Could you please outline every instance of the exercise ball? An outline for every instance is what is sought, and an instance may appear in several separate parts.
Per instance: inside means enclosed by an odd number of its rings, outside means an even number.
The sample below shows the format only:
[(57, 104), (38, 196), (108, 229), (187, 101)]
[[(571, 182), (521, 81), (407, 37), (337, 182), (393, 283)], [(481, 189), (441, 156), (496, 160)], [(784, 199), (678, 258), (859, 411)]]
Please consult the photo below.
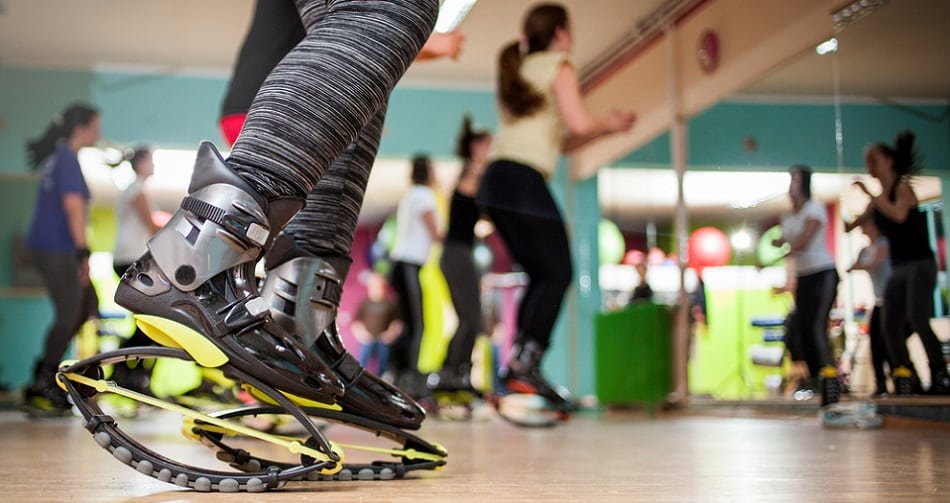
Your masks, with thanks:
[(625, 242), (622, 234), (618, 226), (609, 220), (605, 219), (601, 219), (598, 226), (599, 264), (618, 264), (623, 257), (625, 249)]
[(728, 238), (722, 231), (714, 227), (706, 226), (694, 230), (688, 241), (689, 266), (696, 269), (708, 267), (722, 266), (728, 263), (731, 255), (731, 250)]
[(756, 257), (760, 265), (765, 266), (776, 266), (784, 264), (784, 257), (789, 253), (789, 246), (787, 243), (779, 247), (773, 246), (773, 241), (783, 236), (780, 226), (776, 225), (766, 230), (759, 240), (756, 249)]

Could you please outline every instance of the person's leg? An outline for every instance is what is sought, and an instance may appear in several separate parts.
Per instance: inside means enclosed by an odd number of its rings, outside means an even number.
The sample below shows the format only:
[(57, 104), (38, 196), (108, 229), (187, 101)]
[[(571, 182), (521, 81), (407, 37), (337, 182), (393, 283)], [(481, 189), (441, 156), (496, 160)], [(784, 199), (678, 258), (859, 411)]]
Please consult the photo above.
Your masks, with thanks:
[(823, 365), (821, 354), (818, 345), (818, 334), (816, 330), (820, 322), (816, 317), (820, 317), (820, 291), (821, 284), (817, 273), (798, 277), (798, 284), (796, 290), (796, 311), (800, 338), (804, 356), (810, 374), (813, 379), (817, 378)]
[(392, 267), (391, 284), (399, 300), (403, 329), (399, 337), (391, 345), (387, 368), (393, 372), (396, 386), (416, 397), (426, 394), (424, 378), (418, 371), (419, 348), (423, 332), (423, 313), (421, 285), (419, 279), (419, 265), (402, 262), (395, 262)]
[(811, 321), (813, 325), (811, 329), (814, 339), (817, 361), (822, 367), (836, 367), (835, 356), (830, 344), (828, 333), (830, 321), (830, 313), (836, 297), (839, 278), (836, 270), (833, 269), (815, 274), (816, 283), (814, 292), (815, 302), (815, 310)]
[(285, 55), (291, 51), (306, 35), (300, 16), (293, 0), (257, 0), (250, 27), (246, 35), (238, 56), (227, 91), (221, 105), (220, 123), (221, 131), (229, 146), (233, 145), (243, 126), (254, 98), (267, 76)]
[(894, 269), (885, 289), (882, 316), (882, 321), (885, 344), (890, 361), (896, 367), (903, 367), (911, 370), (913, 366), (907, 347), (905, 334), (909, 321), (907, 307), (907, 294), (911, 272), (905, 267), (899, 266)]
[(470, 368), (472, 354), (477, 336), (482, 330), (482, 315), (478, 274), (472, 256), (472, 249), (464, 244), (447, 243), (443, 249), (440, 265), (446, 280), (453, 305), (458, 317), (458, 326), (448, 348), (443, 368), (458, 375)]
[(376, 341), (371, 341), (363, 344), (360, 349), (359, 356), (359, 363), (363, 368), (367, 367), (370, 361), (374, 356), (376, 348)]
[(563, 402), (563, 398), (540, 374), (540, 363), (549, 344), (551, 333), (572, 274), (572, 270), (566, 234), (562, 221), (498, 209), (489, 209), (489, 214), (513, 257), (525, 270), (529, 277), (529, 284), (519, 304), (515, 352), (501, 371), (501, 377), (510, 387), (518, 387), (547, 396), (557, 402)]
[(910, 265), (911, 272), (908, 279), (906, 299), (907, 311), (911, 329), (917, 333), (927, 355), (931, 377), (931, 385), (928, 391), (932, 394), (950, 394), (950, 378), (947, 371), (947, 366), (943, 353), (941, 343), (931, 327), (930, 322), (934, 312), (933, 305), (933, 293), (936, 286), (937, 269), (935, 261), (931, 260), (916, 261)]
[(367, 1), (361, 0), (308, 1), (298, 0), (297, 4), (307, 36), (275, 66), (256, 95), (243, 129), (231, 152), (228, 164), (268, 200), (286, 197), (300, 197), (308, 193), (345, 148), (349, 146), (385, 103), (392, 89), (415, 58), (431, 32), (439, 8), (436, 0)]
[(33, 256), (53, 304), (55, 318), (46, 336), (41, 364), (43, 368), (50, 371), (48, 374), (50, 378), (54, 374), (81, 322), (84, 309), (83, 294), (79, 279), (77, 261), (71, 253), (49, 252), (35, 252)]
[(809, 388), (811, 384), (810, 380), (811, 374), (808, 366), (801, 334), (802, 334), (801, 319), (797, 314), (797, 308), (793, 307), (785, 319), (783, 340), (789, 355), (791, 362), (791, 367), (789, 373), (785, 391), (790, 392), (805, 388)]
[(45, 339), (43, 353), (35, 364), (32, 382), (27, 391), (27, 395), (44, 396), (49, 399), (54, 407), (62, 408), (69, 407), (65, 395), (55, 383), (55, 373), (79, 325), (83, 310), (82, 295), (78, 272), (78, 262), (71, 252), (33, 252), (33, 259), (46, 287), (54, 308), (54, 320), (48, 331)]
[(376, 376), (382, 376), (387, 371), (390, 354), (390, 345), (380, 340), (376, 340), (377, 350), (377, 365), (375, 373)]
[(883, 306), (878, 305), (873, 308), (870, 316), (868, 333), (870, 345), (871, 357), (872, 365), (875, 377), (875, 395), (887, 394), (887, 375), (884, 369), (884, 363), (886, 359), (886, 351), (884, 338), (882, 318)]
[(882, 320), (885, 344), (891, 366), (891, 374), (896, 394), (908, 394), (919, 393), (921, 389), (920, 382), (911, 359), (907, 345), (907, 335), (912, 328), (909, 313), (909, 286), (911, 278), (915, 271), (905, 264), (895, 266), (885, 289), (883, 315)]
[(268, 309), (260, 304), (253, 278), (253, 264), (303, 204), (304, 198), (331, 164), (377, 112), (390, 91), (428, 37), (439, 5), (433, 0), (378, 2), (340, 0), (333, 2), (297, 2), (308, 35), (280, 62), (262, 86), (227, 164), (207, 145), (200, 151), (189, 193), (179, 212), (149, 244), (150, 253), (136, 263), (136, 269), (117, 291), (117, 302), (135, 311), (173, 320), (205, 335), (239, 368), (287, 392), (322, 401), (332, 401), (343, 392), (343, 383), (311, 351), (285, 351), (300, 344), (296, 338), (269, 320)]

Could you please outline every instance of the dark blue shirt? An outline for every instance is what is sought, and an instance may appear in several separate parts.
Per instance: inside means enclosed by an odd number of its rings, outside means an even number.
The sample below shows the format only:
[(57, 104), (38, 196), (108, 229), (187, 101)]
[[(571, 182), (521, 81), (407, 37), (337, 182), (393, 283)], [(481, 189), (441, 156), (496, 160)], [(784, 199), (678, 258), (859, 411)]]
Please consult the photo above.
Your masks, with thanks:
[(63, 196), (67, 194), (79, 194), (88, 205), (90, 193), (83, 176), (77, 156), (68, 147), (65, 143), (60, 142), (53, 154), (44, 162), (36, 200), (29, 229), (26, 238), (27, 247), (34, 250), (49, 251), (70, 251), (77, 248), (69, 228), (68, 218), (63, 203)]

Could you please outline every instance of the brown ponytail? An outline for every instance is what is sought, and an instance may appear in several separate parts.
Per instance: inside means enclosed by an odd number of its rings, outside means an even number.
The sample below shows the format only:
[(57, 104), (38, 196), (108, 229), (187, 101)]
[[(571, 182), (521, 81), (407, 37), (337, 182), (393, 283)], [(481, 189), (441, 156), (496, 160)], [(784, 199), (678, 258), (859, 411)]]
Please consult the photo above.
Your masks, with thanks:
[(916, 175), (922, 170), (918, 153), (915, 144), (915, 134), (908, 129), (899, 133), (896, 137), (893, 147), (884, 142), (877, 142), (871, 145), (870, 149), (876, 149), (893, 161), (892, 167), (899, 178)]
[(28, 163), (33, 170), (37, 169), (42, 162), (55, 151), (57, 143), (63, 139), (68, 139), (72, 134), (75, 128), (80, 125), (88, 125), (98, 114), (98, 110), (88, 104), (78, 103), (70, 106), (52, 121), (41, 136), (28, 142), (26, 146)]
[(462, 128), (457, 138), (455, 153), (460, 158), (467, 164), (471, 160), (472, 154), (472, 143), (490, 136), (487, 131), (480, 129), (474, 129), (471, 117), (467, 112), (463, 117)]
[(504, 48), (500, 54), (499, 61), (498, 91), (501, 102), (509, 113), (516, 117), (528, 116), (537, 111), (544, 104), (544, 98), (533, 86), (522, 78), (520, 74), (520, 68), (523, 59), (519, 42), (515, 41)]
[(915, 146), (915, 136), (913, 132), (906, 130), (901, 132), (897, 135), (893, 149), (894, 168), (898, 176), (908, 176), (918, 174), (921, 170), (919, 155)]
[(516, 117), (524, 117), (532, 114), (544, 105), (544, 96), (521, 76), (520, 72), (523, 56), (537, 52), (547, 50), (555, 36), (557, 28), (567, 28), (568, 24), (567, 10), (561, 5), (550, 3), (537, 5), (530, 10), (523, 21), (522, 31), (524, 35), (524, 42), (515, 41), (504, 48), (499, 55), (498, 91), (501, 102), (509, 113)]

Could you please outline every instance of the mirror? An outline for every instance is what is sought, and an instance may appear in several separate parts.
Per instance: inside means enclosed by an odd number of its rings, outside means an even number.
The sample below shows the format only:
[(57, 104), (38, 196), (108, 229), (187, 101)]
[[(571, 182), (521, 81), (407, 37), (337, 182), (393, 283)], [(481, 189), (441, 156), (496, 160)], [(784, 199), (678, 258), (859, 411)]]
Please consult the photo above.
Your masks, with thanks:
[[(689, 390), (695, 396), (707, 395), (720, 400), (816, 400), (814, 384), (798, 394), (790, 379), (791, 363), (785, 354), (783, 321), (793, 305), (790, 294), (773, 294), (773, 289), (785, 286), (788, 274), (771, 242), (781, 214), (789, 209), (789, 166), (801, 164), (811, 165), (813, 198), (825, 206), (832, 229), (829, 236), (840, 280), (828, 337), (839, 360), (843, 383), (856, 393), (870, 393), (871, 380), (861, 331), (867, 331), (865, 315), (874, 302), (867, 273), (846, 273), (868, 240), (860, 232), (844, 233), (842, 218), (852, 218), (868, 203), (850, 184), (856, 178), (867, 179), (863, 161), (863, 147), (872, 141), (892, 139), (872, 135), (887, 128), (873, 120), (892, 114), (915, 118), (913, 124), (943, 121), (943, 151), (936, 156), (946, 164), (946, 93), (950, 86), (927, 84), (911, 75), (931, 75), (904, 66), (908, 54), (934, 54), (936, 34), (923, 30), (922, 15), (941, 20), (931, 10), (948, 13), (945, 1), (929, 0), (910, 6), (892, 2), (844, 26), (838, 33), (838, 51), (820, 55), (811, 48), (689, 121), (689, 168), (684, 182), (690, 229), (690, 264), (700, 266), (706, 289), (708, 324), (699, 323), (690, 341)], [(615, 223), (623, 235), (627, 252), (619, 264), (603, 264), (600, 276), (603, 310), (617, 309), (629, 304), (639, 279), (633, 263), (647, 262), (647, 278), (657, 302), (673, 304), (678, 286), (673, 231), (676, 179), (670, 168), (669, 135), (663, 135), (597, 175), (603, 217)], [(935, 244), (942, 241), (941, 182), (937, 176), (920, 176), (914, 187), (928, 211)], [(918, 83), (922, 93), (908, 96), (919, 99), (942, 99), (942, 106), (899, 101), (909, 79)], [(687, 271), (686, 286), (691, 292), (697, 284), (696, 266)], [(944, 51), (945, 58), (917, 58), (925, 68), (950, 58)]]

